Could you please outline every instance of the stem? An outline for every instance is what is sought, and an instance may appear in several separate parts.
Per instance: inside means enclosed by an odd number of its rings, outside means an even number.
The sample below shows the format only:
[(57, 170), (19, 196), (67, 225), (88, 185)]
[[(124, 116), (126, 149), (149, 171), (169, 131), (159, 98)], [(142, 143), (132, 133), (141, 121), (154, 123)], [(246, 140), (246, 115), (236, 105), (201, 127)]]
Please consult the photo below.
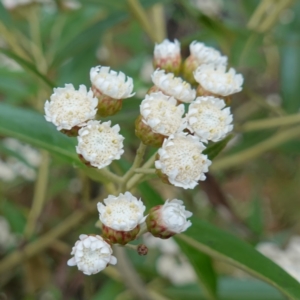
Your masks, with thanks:
[(300, 121), (300, 114), (292, 114), (294, 115), (289, 115), (280, 117), (265, 119), (264, 120), (252, 121), (246, 122), (241, 128), (242, 131), (245, 132), (258, 130), (271, 128), (280, 126), (284, 126), (291, 125), (295, 123), (299, 123)]
[(123, 281), (136, 297), (141, 300), (149, 300), (153, 299), (149, 294), (147, 290), (146, 291), (146, 287), (139, 276), (136, 272), (127, 256), (124, 248), (122, 247), (114, 247), (114, 255), (116, 255), (118, 262), (116, 266), (123, 278)]
[(136, 168), (135, 171), (135, 173), (148, 174), (155, 174), (156, 170), (154, 169), (148, 169), (140, 168)]
[(158, 42), (162, 42), (167, 36), (164, 13), (164, 8), (163, 4), (159, 3), (158, 3), (154, 5), (149, 9), (152, 27), (152, 31), (154, 31), (156, 35), (156, 39)]
[(275, 23), (280, 14), (283, 10), (291, 5), (294, 1), (295, 0), (280, 0), (282, 1), (278, 1), (275, 6), (271, 13), (264, 19), (257, 30), (262, 33), (268, 31)]
[(262, 142), (252, 147), (233, 155), (228, 156), (221, 159), (216, 159), (212, 165), (211, 168), (213, 171), (226, 169), (235, 166), (239, 166), (248, 161), (260, 155), (265, 152), (270, 150), (296, 137), (300, 135), (300, 126), (283, 130)]
[[(129, 190), (133, 188), (142, 178), (146, 174), (135, 174), (128, 182), (126, 188), (127, 186), (127, 190)], [(144, 169), (149, 169), (154, 163), (155, 162), (157, 153), (155, 152), (142, 167)]]
[(134, 16), (144, 30), (147, 34), (153, 43), (157, 42), (161, 42), (157, 39), (155, 32), (152, 27), (147, 15), (143, 7), (138, 0), (127, 0), (128, 7), (133, 16)]
[(262, 18), (263, 18), (264, 13), (267, 11), (272, 2), (272, 0), (265, 0), (261, 2), (260, 3), (252, 15), (247, 25), (248, 28), (251, 29), (256, 29), (258, 28)]
[(125, 247), (129, 249), (134, 250), (136, 253), (137, 251), (137, 249), (138, 245), (128, 244), (130, 243), (127, 244), (123, 246), (120, 247)]
[(111, 182), (116, 183), (121, 183), (122, 179), (120, 176), (116, 175), (110, 171), (106, 168), (102, 169), (98, 169), (91, 167), (87, 167), (83, 169), (86, 174), (92, 179), (96, 181), (102, 182), (103, 184), (107, 184)]
[(31, 237), (35, 229), (37, 220), (40, 215), (44, 205), (47, 189), (48, 178), (49, 166), (49, 155), (46, 151), (42, 151), (42, 161), (40, 165), (38, 173), (38, 177), (35, 186), (32, 206), (29, 214), (26, 226), (24, 231), (24, 235), (27, 239)]
[(123, 177), (122, 179), (121, 190), (123, 192), (126, 187), (126, 185), (129, 180), (135, 172), (136, 167), (137, 168), (141, 165), (146, 149), (148, 147), (141, 142), (140, 143), (139, 147), (137, 150), (135, 158), (133, 163), (131, 167)]

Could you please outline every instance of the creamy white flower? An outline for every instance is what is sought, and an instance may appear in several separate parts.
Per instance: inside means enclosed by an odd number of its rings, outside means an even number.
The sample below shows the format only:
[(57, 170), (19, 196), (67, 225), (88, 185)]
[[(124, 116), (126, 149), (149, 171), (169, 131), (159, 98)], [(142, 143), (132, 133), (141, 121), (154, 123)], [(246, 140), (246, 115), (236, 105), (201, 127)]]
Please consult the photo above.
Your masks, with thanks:
[(175, 98), (164, 95), (161, 91), (157, 93), (151, 93), (150, 95), (146, 95), (140, 106), (140, 112), (142, 116), (142, 121), (151, 128), (153, 132), (168, 136), (182, 130), (186, 128), (186, 121), (182, 117), (184, 113), (184, 105), (182, 104), (176, 106), (177, 102)]
[(186, 189), (192, 189), (197, 185), (199, 180), (206, 180), (205, 172), (208, 172), (208, 168), (211, 164), (211, 161), (202, 152), (206, 147), (200, 142), (198, 137), (189, 135), (185, 133), (177, 133), (164, 140), (162, 147), (158, 150), (159, 160), (155, 161), (155, 167), (168, 177), (169, 182), (174, 185)]
[(47, 121), (51, 122), (57, 126), (57, 130), (63, 130), (61, 129), (69, 130), (73, 127), (78, 126), (80, 127), (85, 126), (87, 121), (94, 118), (97, 111), (98, 99), (93, 96), (93, 92), (91, 90), (87, 91), (86, 85), (80, 85), (78, 92), (72, 84), (65, 84), (65, 88), (54, 88), (54, 92), (50, 98), (50, 102), (47, 100), (44, 107), (45, 111), (45, 117)]
[(193, 41), (190, 45), (190, 52), (192, 56), (196, 59), (199, 65), (204, 64), (227, 65), (227, 60), (228, 58), (226, 56), (222, 56), (220, 52), (212, 47), (208, 47), (203, 43), (195, 41)]
[(163, 224), (163, 226), (167, 228), (168, 231), (175, 233), (180, 233), (184, 231), (189, 227), (192, 225), (191, 221), (186, 219), (192, 216), (191, 212), (186, 210), (182, 200), (174, 199), (170, 201), (168, 199), (160, 209), (160, 214), (161, 212), (159, 223)]
[(161, 43), (159, 44), (155, 44), (154, 53), (154, 59), (159, 59), (176, 58), (180, 56), (180, 44), (176, 38), (173, 43), (170, 40), (166, 39)]
[(173, 97), (181, 102), (189, 103), (193, 101), (195, 99), (196, 95), (196, 90), (192, 89), (190, 84), (184, 81), (179, 77), (175, 77), (173, 73), (168, 73), (166, 74), (164, 70), (161, 70), (157, 69), (152, 75), (152, 80), (156, 87), (160, 90), (165, 94)]
[(125, 193), (118, 196), (109, 195), (108, 198), (104, 199), (104, 204), (99, 202), (97, 205), (100, 221), (106, 226), (119, 231), (128, 231), (132, 230), (145, 221), (144, 212), (146, 208), (140, 199), (138, 199), (129, 192), (125, 192)]
[(194, 73), (194, 78), (205, 90), (217, 95), (226, 96), (242, 91), (243, 77), (241, 74), (236, 74), (236, 71), (231, 67), (227, 73), (226, 70), (226, 66), (222, 65), (217, 66), (213, 64), (203, 64), (198, 67)]
[(79, 240), (77, 241), (72, 249), (71, 255), (74, 256), (66, 262), (70, 266), (77, 266), (80, 271), (87, 275), (95, 274), (101, 271), (106, 268), (108, 264), (116, 265), (117, 259), (112, 254), (112, 248), (108, 243), (103, 240), (103, 238), (97, 235), (95, 236), (90, 236), (83, 234), (79, 236)]
[(229, 107), (225, 108), (225, 102), (221, 99), (210, 96), (206, 97), (199, 97), (194, 101), (190, 104), (188, 112), (186, 116), (188, 125), (188, 129), (193, 133), (195, 132), (202, 142), (206, 142), (211, 141), (216, 142), (224, 138), (228, 132), (229, 132), (233, 129), (233, 125), (231, 125), (233, 118)]
[(80, 129), (78, 133), (78, 145), (76, 148), (77, 153), (82, 155), (84, 159), (90, 163), (91, 165), (100, 169), (105, 167), (111, 163), (113, 159), (114, 160), (120, 159), (121, 156), (124, 152), (123, 147), (123, 143), (124, 137), (119, 134), (120, 129), (119, 125), (115, 125), (111, 128), (111, 121), (101, 123), (100, 121), (91, 120), (87, 124), (87, 126)]
[(110, 70), (110, 67), (102, 66), (91, 67), (90, 74), (90, 79), (92, 84), (97, 90), (103, 94), (108, 96), (114, 99), (123, 99), (131, 97), (136, 93), (132, 93), (133, 89), (133, 79), (127, 76), (122, 72), (117, 73), (116, 71)]

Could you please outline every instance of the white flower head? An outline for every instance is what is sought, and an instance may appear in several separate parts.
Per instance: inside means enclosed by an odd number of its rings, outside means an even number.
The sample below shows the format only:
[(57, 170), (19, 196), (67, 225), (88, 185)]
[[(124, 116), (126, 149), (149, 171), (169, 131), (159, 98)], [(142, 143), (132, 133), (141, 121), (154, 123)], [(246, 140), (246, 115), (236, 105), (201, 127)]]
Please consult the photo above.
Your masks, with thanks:
[(185, 189), (192, 189), (197, 185), (199, 180), (205, 181), (206, 177), (204, 173), (208, 172), (208, 168), (211, 164), (211, 161), (202, 152), (206, 147), (200, 142), (198, 137), (186, 134), (187, 133), (177, 133), (164, 140), (162, 147), (158, 150), (159, 160), (155, 161), (155, 167), (168, 177), (169, 182), (175, 186), (182, 187)]
[(229, 107), (225, 108), (225, 102), (221, 99), (210, 96), (206, 97), (199, 97), (194, 101), (190, 104), (188, 112), (186, 116), (188, 125), (187, 126), (190, 131), (195, 134), (200, 138), (201, 142), (208, 142), (208, 140), (215, 142), (219, 141), (225, 137), (227, 133), (233, 129), (233, 125), (231, 123), (233, 119), (232, 115)]
[(166, 227), (168, 231), (175, 233), (180, 233), (184, 231), (192, 225), (191, 221), (186, 219), (192, 216), (191, 212), (186, 210), (182, 200), (174, 199), (170, 201), (168, 199), (161, 208), (161, 214), (160, 223), (162, 223)]
[(74, 256), (66, 262), (69, 266), (73, 266), (77, 265), (78, 269), (87, 275), (95, 274), (101, 271), (106, 268), (108, 264), (116, 265), (117, 259), (112, 254), (112, 249), (110, 245), (101, 237), (97, 235), (95, 236), (89, 236), (82, 233), (72, 249), (71, 255)]
[(126, 192), (117, 196), (109, 195), (108, 198), (104, 199), (104, 204), (99, 202), (97, 206), (99, 213), (99, 217), (101, 222), (106, 226), (115, 230), (120, 231), (130, 231), (137, 227), (137, 226), (145, 221), (144, 212), (146, 208), (141, 200), (136, 198), (130, 192)]
[(192, 56), (196, 59), (199, 65), (204, 64), (227, 65), (227, 59), (229, 59), (225, 56), (222, 56), (220, 52), (212, 47), (208, 47), (204, 44), (200, 42), (194, 41), (190, 44), (190, 52)]
[(186, 127), (186, 123), (184, 118), (182, 118), (184, 111), (184, 105), (182, 104), (176, 106), (177, 102), (175, 98), (164, 95), (161, 91), (157, 93), (151, 93), (150, 95), (146, 94), (145, 98), (142, 102), (140, 106), (140, 112), (142, 116), (142, 121), (151, 128), (153, 132), (168, 136), (182, 130)]
[(192, 89), (190, 84), (184, 81), (179, 77), (175, 77), (173, 73), (168, 73), (166, 74), (164, 70), (161, 70), (157, 69), (152, 75), (152, 80), (156, 87), (160, 90), (165, 94), (171, 96), (172, 96), (177, 100), (181, 102), (189, 103), (193, 101), (195, 99), (196, 95), (196, 90)]
[(80, 127), (85, 126), (87, 121), (91, 119), (94, 119), (97, 111), (98, 99), (93, 96), (93, 92), (91, 90), (87, 91), (86, 85), (80, 85), (78, 92), (72, 84), (65, 84), (65, 88), (54, 88), (54, 92), (51, 96), (49, 101), (47, 100), (44, 107), (45, 111), (45, 119), (50, 122), (57, 126), (57, 130), (63, 130), (61, 129), (69, 130), (76, 126)]
[(173, 43), (170, 40), (166, 39), (161, 43), (159, 44), (155, 44), (154, 53), (154, 58), (157, 59), (162, 59), (173, 58), (175, 59), (181, 55), (180, 52), (180, 44), (176, 38)]
[(136, 93), (132, 93), (133, 89), (133, 79), (127, 76), (122, 72), (117, 73), (116, 71), (110, 70), (110, 67), (102, 66), (91, 67), (90, 74), (90, 79), (93, 86), (99, 91), (103, 94), (108, 96), (114, 99), (123, 99), (131, 97)]
[(236, 71), (231, 67), (227, 73), (226, 70), (226, 66), (222, 65), (217, 66), (213, 64), (203, 64), (198, 67), (194, 73), (194, 78), (205, 90), (217, 95), (226, 96), (242, 91), (243, 77), (241, 74), (236, 74)]
[(111, 128), (111, 121), (103, 122), (93, 120), (88, 122), (86, 127), (81, 128), (78, 133), (78, 145), (76, 148), (77, 153), (81, 155), (87, 161), (93, 166), (100, 169), (105, 167), (111, 163), (113, 159), (114, 160), (120, 159), (121, 156), (124, 152), (123, 147), (123, 143), (124, 137), (119, 134), (120, 129), (119, 125), (115, 125)]

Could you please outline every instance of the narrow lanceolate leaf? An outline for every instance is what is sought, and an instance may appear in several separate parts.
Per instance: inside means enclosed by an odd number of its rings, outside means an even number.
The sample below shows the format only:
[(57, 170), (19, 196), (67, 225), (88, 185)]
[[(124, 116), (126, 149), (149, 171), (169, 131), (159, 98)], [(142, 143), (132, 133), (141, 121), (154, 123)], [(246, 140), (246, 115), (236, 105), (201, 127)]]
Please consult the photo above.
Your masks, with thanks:
[(233, 135), (231, 134), (224, 139), (209, 146), (202, 152), (207, 155), (210, 160), (212, 160), (225, 148), (227, 144), (233, 137)]
[(192, 247), (216, 259), (218, 259), (231, 264), (268, 283), (276, 288), (289, 299), (297, 300), (300, 299), (300, 284), (292, 277), (277, 265), (254, 249), (252, 246), (232, 235), (208, 223), (196, 218), (191, 218), (192, 225), (185, 234), (178, 235), (178, 238)]
[(54, 84), (44, 75), (39, 72), (34, 65), (11, 51), (6, 49), (0, 48), (0, 52), (4, 54), (15, 61), (16, 62), (23, 67), (23, 68), (42, 80), (43, 81), (52, 89), (54, 86)]
[(27, 109), (14, 107), (6, 104), (0, 103), (0, 135), (12, 137), (19, 139), (36, 147), (44, 149), (68, 162), (82, 165), (75, 151), (76, 140), (74, 138), (70, 138), (57, 131), (54, 125), (46, 121), (43, 115)]
[(185, 255), (188, 259), (193, 267), (195, 272), (197, 275), (199, 283), (206, 295), (207, 299), (212, 300), (217, 299), (216, 293), (217, 287), (217, 277), (213, 267), (211, 258), (206, 254), (205, 254), (184, 241), (180, 239), (175, 236), (176, 241)]

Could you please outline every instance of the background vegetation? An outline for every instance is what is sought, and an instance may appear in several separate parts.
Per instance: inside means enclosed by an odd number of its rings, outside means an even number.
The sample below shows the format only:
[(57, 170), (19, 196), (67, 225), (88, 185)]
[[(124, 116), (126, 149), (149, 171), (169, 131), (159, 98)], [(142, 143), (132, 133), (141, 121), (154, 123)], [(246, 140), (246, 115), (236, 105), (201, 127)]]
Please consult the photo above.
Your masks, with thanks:
[[(208, 180), (191, 192), (165, 185), (155, 178), (138, 185), (133, 193), (142, 197), (148, 208), (172, 197), (184, 200), (188, 209), (194, 212), (192, 228), (175, 239), (185, 257), (178, 253), (170, 254), (179, 265), (175, 272), (187, 276), (184, 268), (189, 260), (195, 272), (191, 282), (174, 281), (161, 271), (161, 248), (151, 248), (147, 257), (140, 257), (129, 251), (125, 259), (142, 280), (148, 299), (192, 299), (253, 300), (300, 299), (300, 285), (295, 279), (255, 250), (256, 244), (271, 240), (284, 249), (291, 237), (299, 234), (300, 206), (299, 202), (300, 96), (300, 2), (288, 0), (237, 0), (213, 1), (213, 8), (209, 9), (198, 1), (176, 0), (104, 1), (58, 1), (21, 5), (9, 10), (0, 4), (0, 156), (2, 161), (20, 162), (33, 172), (32, 177), (20, 176), (20, 167), (15, 172), (18, 176), (0, 181), (0, 212), (9, 224), (11, 232), (8, 238), (0, 238), (0, 299), (137, 299), (135, 290), (126, 279), (128, 269), (110, 267), (99, 274), (89, 277), (66, 265), (72, 246), (80, 233), (99, 233), (95, 225), (97, 218), (96, 202), (107, 195), (104, 185), (98, 182), (98, 174), (84, 167), (77, 157), (74, 147), (76, 139), (65, 137), (43, 118), (43, 105), (50, 95), (54, 86), (62, 86), (66, 83), (89, 85), (89, 69), (98, 64), (111, 66), (115, 70), (121, 70), (134, 79), (136, 96), (124, 102), (122, 111), (110, 119), (121, 126), (121, 134), (125, 136), (125, 153), (122, 160), (111, 165), (114, 172), (121, 174), (129, 168), (139, 142), (134, 133), (134, 119), (139, 115), (139, 104), (150, 85), (151, 58), (155, 41), (160, 42), (166, 37), (180, 40), (185, 58), (189, 55), (188, 45), (195, 39), (219, 49), (229, 57), (230, 64), (245, 76), (244, 90), (233, 97), (232, 106), (235, 123), (234, 136), (219, 155), (224, 143), (210, 150), (210, 155), (216, 154)], [(26, 157), (27, 149), (10, 147), (6, 137), (13, 137), (39, 149), (40, 164)], [(296, 272), (300, 273), (296, 258), (294, 265)], [(154, 148), (147, 155), (153, 154)]]

